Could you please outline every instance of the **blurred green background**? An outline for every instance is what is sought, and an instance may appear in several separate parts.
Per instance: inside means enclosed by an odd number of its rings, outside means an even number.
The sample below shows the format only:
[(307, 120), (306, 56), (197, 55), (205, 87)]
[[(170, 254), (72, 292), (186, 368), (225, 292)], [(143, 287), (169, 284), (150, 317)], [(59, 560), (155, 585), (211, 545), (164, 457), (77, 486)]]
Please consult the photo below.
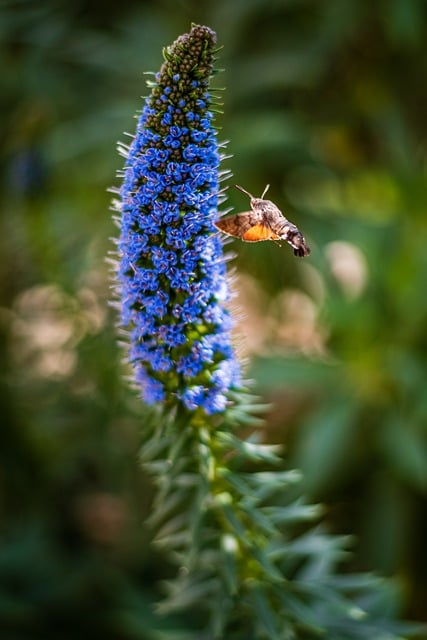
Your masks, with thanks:
[[(240, 346), (259, 393), (273, 403), (266, 429), (267, 439), (287, 444), (287, 464), (304, 469), (307, 495), (328, 505), (329, 530), (358, 535), (350, 568), (397, 576), (406, 596), (406, 616), (427, 621), (426, 493), (427, 489), (427, 250), (427, 155), (427, 4), (422, 0), (210, 0), (206, 1), (148, 0), (115, 2), (56, 0), (2, 2), (0, 8), (1, 133), (0, 324), (1, 328), (0, 531), (0, 630), (2, 638), (151, 638), (148, 605), (157, 595), (154, 584), (168, 573), (168, 566), (148, 548), (149, 536), (143, 525), (152, 492), (136, 461), (144, 415), (138, 399), (126, 388), (109, 299), (107, 255), (115, 229), (110, 217), (108, 187), (117, 183), (115, 174), (122, 164), (114, 149), (124, 130), (132, 133), (145, 89), (144, 71), (159, 69), (162, 49), (197, 21), (215, 29), (223, 49), (215, 84), (226, 88), (220, 138), (230, 140), (225, 168), (232, 169), (234, 180), (257, 196), (269, 182), (269, 195), (302, 230), (313, 249), (309, 259), (296, 260), (287, 246), (234, 244), (237, 297), (246, 317), (237, 328)], [(237, 211), (249, 208), (245, 196), (230, 187), (229, 203)]]

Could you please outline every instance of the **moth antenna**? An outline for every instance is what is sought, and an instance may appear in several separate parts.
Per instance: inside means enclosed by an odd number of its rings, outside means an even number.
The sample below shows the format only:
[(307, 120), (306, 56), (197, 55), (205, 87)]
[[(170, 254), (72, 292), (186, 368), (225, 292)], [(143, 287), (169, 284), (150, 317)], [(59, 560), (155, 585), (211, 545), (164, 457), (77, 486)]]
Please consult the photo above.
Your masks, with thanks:
[(267, 184), (260, 198), (261, 199), (263, 199), (268, 190), (270, 186), (270, 184)]
[(236, 184), (235, 187), (242, 192), (250, 197), (250, 199), (254, 199), (254, 197), (250, 193), (240, 186)]

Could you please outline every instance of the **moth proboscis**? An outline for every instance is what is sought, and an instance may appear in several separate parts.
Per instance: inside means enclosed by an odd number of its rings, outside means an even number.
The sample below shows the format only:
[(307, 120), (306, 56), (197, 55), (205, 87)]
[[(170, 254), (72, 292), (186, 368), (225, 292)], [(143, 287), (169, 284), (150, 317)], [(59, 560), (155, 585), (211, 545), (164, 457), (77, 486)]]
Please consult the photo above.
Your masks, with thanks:
[(256, 198), (240, 186), (235, 184), (235, 187), (250, 197), (251, 210), (226, 217), (215, 222), (216, 228), (226, 234), (240, 239), (246, 242), (258, 242), (268, 240), (277, 241), (285, 240), (293, 249), (295, 256), (304, 257), (311, 253), (303, 235), (295, 225), (285, 218), (279, 208), (271, 200), (263, 200), (270, 185), (266, 186), (260, 198)]

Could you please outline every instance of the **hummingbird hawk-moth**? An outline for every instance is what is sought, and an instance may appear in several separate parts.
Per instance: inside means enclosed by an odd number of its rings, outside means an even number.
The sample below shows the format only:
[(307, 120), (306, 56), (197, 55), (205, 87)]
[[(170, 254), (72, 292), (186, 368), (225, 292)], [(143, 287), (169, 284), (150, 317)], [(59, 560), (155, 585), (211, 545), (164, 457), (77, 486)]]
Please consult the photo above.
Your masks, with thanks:
[(306, 243), (305, 238), (296, 226), (285, 218), (280, 210), (272, 201), (263, 199), (269, 187), (268, 184), (260, 198), (254, 197), (239, 185), (235, 185), (237, 189), (249, 196), (252, 210), (229, 216), (214, 223), (217, 229), (228, 235), (241, 239), (246, 242), (257, 242), (267, 240), (277, 241), (284, 240), (293, 248), (295, 256), (302, 257), (310, 255), (310, 249)]

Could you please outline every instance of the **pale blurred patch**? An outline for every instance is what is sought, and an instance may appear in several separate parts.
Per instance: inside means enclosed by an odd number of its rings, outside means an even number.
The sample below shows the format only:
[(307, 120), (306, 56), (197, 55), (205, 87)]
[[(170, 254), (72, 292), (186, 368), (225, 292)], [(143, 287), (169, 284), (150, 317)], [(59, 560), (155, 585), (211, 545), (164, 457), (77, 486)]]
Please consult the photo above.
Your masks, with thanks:
[(233, 314), (235, 322), (235, 336), (237, 344), (237, 350), (239, 358), (255, 354), (263, 353), (267, 342), (271, 333), (271, 323), (267, 313), (269, 304), (268, 298), (263, 292), (256, 279), (253, 278), (247, 274), (240, 274), (233, 276), (231, 283), (233, 298)]
[(277, 318), (275, 325), (275, 340), (281, 347), (285, 347), (286, 351), (300, 352), (306, 355), (318, 356), (326, 354), (325, 342), (326, 338), (326, 331), (318, 324), (318, 307), (310, 297), (302, 291), (297, 289), (286, 289), (276, 298)]
[(341, 287), (346, 296), (350, 299), (354, 299), (360, 296), (366, 287), (368, 272), (366, 260), (363, 254), (358, 247), (350, 243), (342, 241), (335, 241), (328, 244), (325, 248), (325, 254), (329, 263), (330, 268), (333, 275)]
[(239, 274), (233, 284), (238, 310), (241, 316), (240, 322), (236, 323), (235, 331), (239, 347), (239, 356), (249, 356), (266, 354), (279, 349), (294, 353), (298, 352), (313, 356), (325, 354), (326, 331), (318, 324), (318, 313), (319, 305), (310, 297), (299, 289), (286, 289), (274, 298), (270, 299), (265, 295), (257, 281), (247, 274)]
[(77, 362), (76, 347), (86, 335), (99, 333), (105, 323), (105, 306), (100, 302), (98, 294), (87, 286), (82, 287), (74, 297), (55, 284), (47, 285), (37, 285), (21, 293), (15, 300), (10, 317), (12, 338), (11, 346), (13, 358), (18, 366), (24, 368), (27, 375), (43, 378), (65, 378), (74, 372)]

